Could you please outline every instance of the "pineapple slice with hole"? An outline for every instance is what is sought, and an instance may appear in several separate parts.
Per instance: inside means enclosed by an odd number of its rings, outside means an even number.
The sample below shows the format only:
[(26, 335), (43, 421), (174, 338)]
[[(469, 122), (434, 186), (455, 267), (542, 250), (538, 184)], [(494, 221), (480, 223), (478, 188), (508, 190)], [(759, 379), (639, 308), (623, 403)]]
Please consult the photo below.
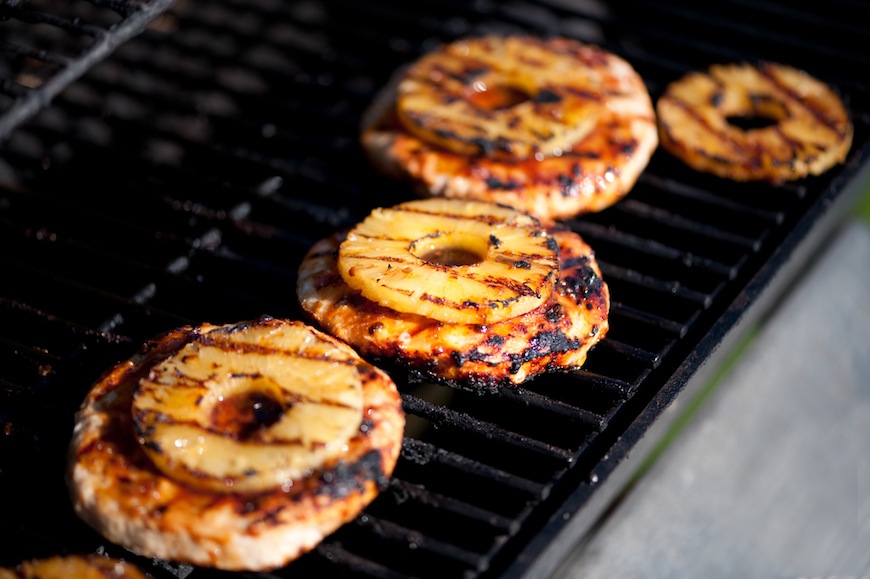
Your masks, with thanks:
[(417, 314), (447, 323), (472, 324), (490, 324), (524, 314), (542, 305), (552, 293), (559, 273), (559, 257), (557, 244), (535, 218), (506, 207), (487, 203), (439, 198), (431, 198), (403, 203), (391, 208), (378, 208), (349, 232), (339, 249), (338, 268), (345, 282), (369, 300), (399, 312)]
[(602, 104), (601, 82), (594, 66), (586, 62), (584, 45), (565, 38), (543, 39), (519, 36), (510, 37), (486, 36), (459, 40), (423, 56), (407, 68), (397, 85), (396, 111), (403, 126), (421, 139), (460, 154), (523, 159), (538, 155), (557, 156), (587, 135), (597, 123)]
[(295, 322), (278, 325), (251, 323), (221, 326), (204, 333), (156, 366), (137, 386), (132, 407), (135, 428), (141, 447), (165, 475), (197, 488), (228, 492), (258, 492), (291, 484), (344, 451), (349, 440), (358, 433), (363, 417), (362, 381), (349, 355), (302, 324)]

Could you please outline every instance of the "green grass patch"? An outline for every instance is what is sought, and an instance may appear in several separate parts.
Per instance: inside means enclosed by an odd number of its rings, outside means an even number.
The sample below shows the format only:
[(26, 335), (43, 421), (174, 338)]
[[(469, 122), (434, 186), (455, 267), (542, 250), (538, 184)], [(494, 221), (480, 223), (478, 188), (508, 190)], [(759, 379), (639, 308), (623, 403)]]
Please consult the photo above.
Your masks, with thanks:
[(856, 206), (856, 215), (870, 225), (870, 186), (868, 186), (859, 199)]

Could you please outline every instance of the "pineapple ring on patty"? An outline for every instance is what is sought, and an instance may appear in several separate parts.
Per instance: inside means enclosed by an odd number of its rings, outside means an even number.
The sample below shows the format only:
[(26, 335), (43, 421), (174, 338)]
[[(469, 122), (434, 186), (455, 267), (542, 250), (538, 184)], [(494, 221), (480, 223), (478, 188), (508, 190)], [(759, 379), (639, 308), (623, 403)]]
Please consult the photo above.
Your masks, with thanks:
[(487, 36), (457, 40), (423, 56), (408, 67), (398, 85), (396, 106), (399, 119), (407, 129), (424, 140), (461, 154), (522, 159), (539, 155), (557, 155), (584, 136), (593, 128), (601, 101), (597, 77), (592, 69), (578, 65), (577, 44), (565, 39), (534, 39), (526, 37)]
[[(784, 65), (763, 62), (755, 66), (746, 63), (711, 66), (707, 72), (691, 72), (669, 85), (657, 103), (660, 138), (664, 147), (694, 169), (739, 181), (759, 180), (777, 183), (822, 173), (845, 159), (852, 142), (853, 128), (842, 101), (828, 86), (800, 70)], [(766, 119), (768, 126), (744, 129), (728, 120), (741, 117)]]
[(352, 345), (362, 354), (385, 360), (396, 361), (425, 377), (480, 388), (491, 388), (522, 383), (548, 371), (569, 371), (583, 366), (590, 348), (602, 340), (608, 331), (609, 293), (591, 248), (574, 232), (559, 229), (550, 232), (560, 251), (560, 272), (555, 288), (549, 299), (533, 311), (488, 325), (445, 323), (419, 314), (398, 312), (371, 301), (346, 284), (339, 272), (336, 258), (345, 234), (339, 233), (321, 240), (312, 246), (300, 265), (297, 292), (301, 307), (329, 333)]
[(0, 579), (146, 579), (146, 575), (139, 570), (135, 565), (119, 559), (92, 555), (66, 555), (23, 561), (13, 568), (0, 568)]
[(297, 325), (255, 325), (241, 324), (214, 328), (202, 333), (160, 363), (137, 385), (132, 404), (133, 420), (140, 444), (158, 468), (167, 475), (194, 487), (226, 492), (257, 492), (277, 487), (303, 476), (338, 455), (358, 430), (362, 419), (362, 383), (356, 366), (347, 351), (326, 341), (314, 340), (310, 331)]
[[(405, 424), (401, 398), (393, 381), (382, 371), (361, 359), (349, 346), (301, 322), (265, 317), (253, 321), (223, 326), (181, 327), (147, 342), (136, 356), (115, 366), (94, 384), (77, 413), (68, 455), (67, 482), (75, 513), (109, 540), (143, 556), (227, 570), (263, 571), (280, 567), (315, 547), (324, 537), (358, 515), (388, 483), (400, 451)], [(312, 383), (323, 377), (325, 394), (335, 391), (330, 376), (346, 377), (349, 369), (356, 372), (362, 388), (361, 421), (354, 417), (355, 432), (337, 452), (303, 475), (260, 492), (239, 492), (237, 483), (231, 492), (189, 484), (189, 478), (170, 476), (155, 464), (137, 436), (131, 409), (138, 385), (163, 373), (156, 369), (192, 344), (220, 343), (219, 351), (213, 351), (219, 373), (234, 372), (236, 356), (286, 356), (289, 367), (309, 372)], [(237, 411), (250, 422), (236, 434), (251, 439), (260, 416), (246, 405), (234, 404), (217, 412), (222, 422)], [(299, 417), (320, 439), (323, 427), (316, 408)], [(197, 390), (199, 378), (190, 371), (183, 387)], [(203, 453), (226, 449), (202, 443)], [(282, 372), (265, 364), (264, 376)], [(253, 377), (258, 372), (249, 367), (239, 369)], [(194, 365), (205, 362), (200, 350)], [(200, 475), (218, 478), (219, 472)], [(294, 365), (297, 358), (304, 360), (303, 366)], [(228, 464), (236, 457), (223, 455)]]
[(362, 118), (360, 139), (363, 149), (375, 169), (389, 178), (410, 181), (417, 195), (475, 200), (503, 204), (532, 215), (545, 223), (605, 209), (616, 203), (631, 191), (659, 143), (653, 104), (643, 80), (627, 61), (599, 47), (566, 39), (543, 40), (520, 36), (511, 41), (536, 46), (543, 42), (572, 54), (576, 68), (595, 79), (596, 97), (600, 102), (589, 129), (549, 155), (539, 154), (526, 158), (459, 153), (410, 129), (400, 117), (397, 104), (398, 87), (403, 78), (400, 70), (377, 94)]
[(536, 219), (509, 208), (485, 203), (443, 199), (427, 199), (407, 202), (388, 208), (378, 208), (349, 232), (339, 250), (338, 267), (346, 283), (365, 297), (383, 306), (405, 313), (415, 313), (448, 323), (489, 324), (525, 313), (540, 306), (552, 293), (558, 272), (558, 253), (556, 245)]

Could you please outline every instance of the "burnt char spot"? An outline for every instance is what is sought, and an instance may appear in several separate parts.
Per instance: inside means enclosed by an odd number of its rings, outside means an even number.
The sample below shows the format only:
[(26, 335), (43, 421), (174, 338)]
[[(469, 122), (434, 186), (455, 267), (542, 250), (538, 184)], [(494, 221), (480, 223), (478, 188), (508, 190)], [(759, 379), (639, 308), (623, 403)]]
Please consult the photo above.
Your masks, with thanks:
[(555, 238), (551, 237), (549, 237), (547, 241), (548, 247), (550, 250), (558, 252), (559, 248), (558, 243)]
[(512, 150), (510, 142), (502, 137), (497, 138), (493, 140), (479, 137), (467, 140), (468, 142), (478, 148), (482, 155), (489, 156), (497, 152), (510, 153)]
[[(446, 301), (443, 297), (439, 296), (435, 296), (425, 293), (420, 296), (421, 300), (429, 301), (429, 302), (440, 305), (446, 303)], [(476, 305), (471, 302), (465, 302), (464, 306), (465, 305), (471, 306)]]
[(564, 307), (560, 304), (557, 303), (552, 306), (546, 310), (545, 314), (547, 321), (554, 324), (558, 322), (563, 318), (565, 314)]
[(516, 180), (511, 179), (504, 181), (495, 177), (487, 177), (485, 181), (488, 188), (495, 190), (515, 190), (520, 188), (521, 186)]
[(514, 262), (513, 267), (519, 269), (530, 269), (531, 267), (531, 263), (525, 260), (518, 260)]
[(487, 362), (487, 355), (475, 349), (465, 353), (458, 351), (452, 351), (451, 356), (455, 364), (459, 369), (467, 362)]
[(459, 72), (450, 73), (455, 79), (464, 84), (471, 84), (476, 79), (490, 71), (490, 67), (484, 66), (479, 66), (475, 67), (469, 67), (464, 69)]
[[(139, 437), (149, 438), (154, 433), (155, 427), (153, 424), (149, 424), (145, 419), (137, 415), (134, 419), (133, 423), (135, 435)], [(147, 426), (143, 426), (143, 424), (147, 424)]]
[(248, 320), (234, 324), (225, 329), (230, 334), (232, 334), (245, 331), (262, 324), (269, 324), (275, 319), (268, 315), (264, 315), (256, 319)]
[(492, 234), (490, 234), (489, 237), (489, 241), (491, 245), (495, 248), (499, 248), (502, 242), (499, 238)]
[(152, 440), (147, 440), (142, 444), (148, 448), (149, 448), (158, 454), (163, 454), (162, 449), (158, 443)]
[(511, 372), (516, 374), (524, 363), (546, 356), (576, 350), (580, 345), (580, 341), (570, 339), (562, 332), (558, 330), (550, 330), (540, 332), (534, 336), (529, 342), (529, 348), (520, 354), (511, 355)]
[(560, 174), (557, 179), (561, 194), (565, 197), (573, 196), (575, 192), (575, 180), (569, 175), (564, 174)]
[(544, 104), (557, 103), (562, 101), (562, 97), (556, 93), (552, 91), (545, 89), (541, 89), (535, 96), (533, 100), (535, 102)]
[(617, 149), (621, 154), (630, 156), (634, 154), (638, 147), (638, 142), (633, 140), (628, 142), (623, 143), (617, 146)]
[(723, 100), (724, 96), (722, 90), (715, 90), (710, 96), (709, 101), (712, 107), (716, 107), (720, 106)]
[(603, 281), (589, 265), (589, 258), (585, 256), (569, 259), (563, 266), (566, 270), (571, 269), (575, 270), (577, 274), (565, 276), (560, 280), (559, 288), (563, 294), (573, 296), (575, 300), (579, 303), (584, 299), (591, 295), (600, 293), (602, 288)]
[(577, 348), (579, 341), (569, 339), (562, 331), (555, 330), (541, 332), (534, 336), (530, 341), (530, 348), (522, 354), (524, 359), (528, 360), (545, 355), (569, 351)]
[(381, 454), (376, 450), (371, 450), (358, 460), (350, 464), (340, 462), (333, 468), (323, 472), (320, 477), (322, 484), (317, 491), (317, 495), (327, 495), (334, 499), (339, 499), (357, 492), (364, 492), (367, 481), (374, 481), (379, 488), (383, 488), (388, 484), (388, 479), (383, 472)]
[(369, 381), (378, 379), (378, 375), (376, 369), (372, 367), (367, 364), (357, 364), (357, 370), (360, 376), (363, 381)]
[(506, 340), (503, 336), (497, 335), (492, 335), (487, 338), (486, 343), (490, 345), (496, 346), (500, 346), (504, 344)]
[(368, 330), (367, 330), (369, 335), (373, 335), (381, 330), (384, 326), (385, 325), (381, 322), (377, 322), (369, 326)]
[(453, 131), (448, 130), (440, 128), (434, 130), (434, 132), (437, 136), (446, 140), (461, 140), (461, 138), (458, 134)]

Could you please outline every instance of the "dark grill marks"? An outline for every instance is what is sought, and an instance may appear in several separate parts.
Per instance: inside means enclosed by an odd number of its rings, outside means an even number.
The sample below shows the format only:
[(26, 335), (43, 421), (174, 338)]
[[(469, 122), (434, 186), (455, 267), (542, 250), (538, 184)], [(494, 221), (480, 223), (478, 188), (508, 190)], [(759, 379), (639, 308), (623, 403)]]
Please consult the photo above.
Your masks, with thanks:
[(522, 184), (513, 179), (507, 180), (503, 180), (491, 176), (486, 178), (486, 183), (488, 187), (492, 189), (509, 190), (517, 190), (523, 188)]
[[(208, 334), (201, 334), (197, 333), (192, 340), (198, 342), (204, 346), (216, 348), (228, 352), (240, 352), (246, 354), (269, 355), (277, 355), (302, 358), (314, 360), (328, 360), (321, 356), (314, 356), (261, 345), (234, 341), (225, 339), (217, 335), (216, 337), (213, 332)], [(359, 365), (351, 360), (339, 360), (330, 358), (328, 361), (346, 365)], [(259, 323), (268, 323), (273, 318), (265, 316), (249, 325), (256, 325)], [(241, 330), (242, 328), (237, 327), (232, 330), (233, 332)], [(193, 386), (196, 386), (197, 381), (193, 381)]]
[(560, 102), (564, 99), (557, 93), (547, 89), (541, 89), (533, 98), (532, 100), (537, 103), (546, 104), (551, 104)]
[(789, 87), (780, 82), (777, 76), (771, 71), (771, 67), (769, 63), (760, 63), (757, 67), (760, 73), (780, 91), (788, 96), (789, 99), (803, 108), (807, 111), (821, 124), (827, 127), (838, 136), (842, 137), (846, 136), (845, 127), (833, 122), (825, 115), (824, 109), (818, 108), (812, 99), (805, 98), (795, 92)]
[[(726, 143), (733, 149), (737, 157), (742, 157), (745, 152), (744, 147), (739, 143), (735, 141), (727, 134), (717, 130), (708, 123), (694, 108), (684, 101), (669, 95), (662, 96), (678, 106), (700, 126), (714, 138)], [(663, 122), (662, 127), (664, 131), (669, 134), (672, 141), (676, 141), (668, 125)], [(708, 154), (703, 147), (698, 147), (693, 150), (699, 154), (707, 156)], [(735, 163), (735, 159), (716, 157), (720, 161), (728, 163)]]
[[(484, 63), (477, 61), (469, 61), (463, 64), (465, 65), (457, 70), (451, 70), (439, 65), (433, 66), (433, 72), (442, 75), (446, 78), (451, 79), (462, 85), (470, 85), (478, 78), (492, 69)], [(434, 82), (430, 84), (431, 88), (441, 93), (446, 93), (445, 84), (440, 82)]]

